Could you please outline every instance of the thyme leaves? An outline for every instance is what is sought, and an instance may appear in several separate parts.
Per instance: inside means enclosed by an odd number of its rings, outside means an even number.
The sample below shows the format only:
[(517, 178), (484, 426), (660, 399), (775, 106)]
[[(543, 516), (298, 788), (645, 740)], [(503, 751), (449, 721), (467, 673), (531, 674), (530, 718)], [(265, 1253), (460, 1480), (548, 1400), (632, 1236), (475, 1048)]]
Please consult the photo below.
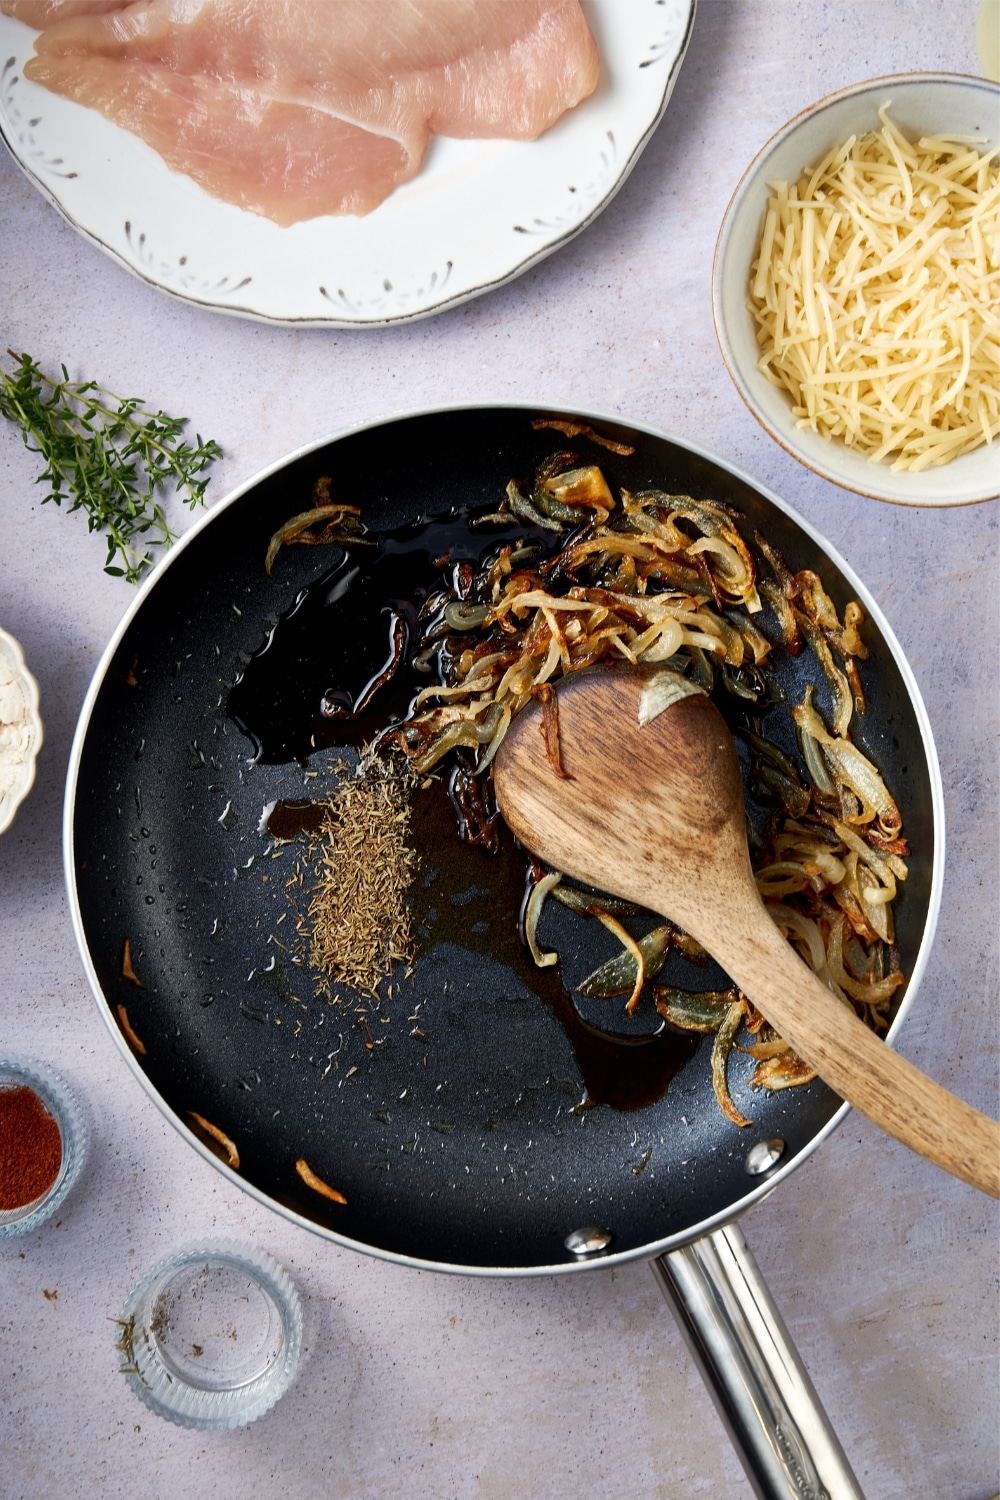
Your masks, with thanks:
[(16, 365), (12, 373), (0, 368), (0, 415), (16, 424), (28, 449), (41, 455), (46, 465), (37, 482), (49, 487), (41, 503), (69, 501), (67, 511), (84, 510), (90, 531), (103, 532), (108, 543), (104, 572), (137, 584), (153, 560), (149, 548), (170, 545), (175, 539), (157, 495), (171, 485), (191, 509), (203, 504), (208, 478), (203, 471), (223, 453), (217, 443), (197, 435), (193, 444), (182, 436), (188, 420), (148, 410), (140, 398), (118, 396), (93, 381), (71, 381), (66, 366), (61, 366), (61, 379), (46, 374), (28, 354), (6, 351)]
[[(416, 937), (408, 894), (418, 861), (410, 835), (412, 778), (371, 759), (360, 776), (345, 776), (324, 809), (323, 823), (312, 838), (289, 884), (299, 935), (306, 940), (318, 993), (329, 995), (331, 985), (344, 985), (377, 998), (380, 986), (398, 964), (412, 961)], [(295, 898), (302, 891), (303, 908)]]

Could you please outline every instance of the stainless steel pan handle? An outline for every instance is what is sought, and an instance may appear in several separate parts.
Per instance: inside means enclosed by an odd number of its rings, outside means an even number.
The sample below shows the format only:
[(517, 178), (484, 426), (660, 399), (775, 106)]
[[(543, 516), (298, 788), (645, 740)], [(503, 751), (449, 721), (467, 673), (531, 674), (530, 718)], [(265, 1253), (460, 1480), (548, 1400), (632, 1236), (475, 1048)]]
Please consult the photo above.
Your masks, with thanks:
[(713, 1398), (759, 1500), (865, 1500), (741, 1231), (732, 1223), (651, 1262), (657, 1278)]

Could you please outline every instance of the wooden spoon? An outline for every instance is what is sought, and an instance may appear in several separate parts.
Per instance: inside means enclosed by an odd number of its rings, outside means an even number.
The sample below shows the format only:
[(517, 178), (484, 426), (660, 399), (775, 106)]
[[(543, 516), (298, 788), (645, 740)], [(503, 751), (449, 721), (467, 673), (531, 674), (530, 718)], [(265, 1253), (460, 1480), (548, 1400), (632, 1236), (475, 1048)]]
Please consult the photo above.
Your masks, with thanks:
[[(577, 673), (559, 681), (554, 705), (531, 704), (512, 724), (495, 760), (495, 785), (501, 812), (518, 839), (557, 870), (657, 911), (696, 938), (803, 1059), (845, 1100), (911, 1149), (984, 1192), (1000, 1198), (1000, 1126), (944, 1089), (887, 1046), (807, 968), (770, 918), (758, 895), (747, 850), (740, 766), (728, 727), (706, 695), (684, 696), (646, 723), (640, 724), (640, 702), (648, 713), (651, 670), (627, 666)], [(562, 777), (550, 762), (555, 718), (558, 729)]]

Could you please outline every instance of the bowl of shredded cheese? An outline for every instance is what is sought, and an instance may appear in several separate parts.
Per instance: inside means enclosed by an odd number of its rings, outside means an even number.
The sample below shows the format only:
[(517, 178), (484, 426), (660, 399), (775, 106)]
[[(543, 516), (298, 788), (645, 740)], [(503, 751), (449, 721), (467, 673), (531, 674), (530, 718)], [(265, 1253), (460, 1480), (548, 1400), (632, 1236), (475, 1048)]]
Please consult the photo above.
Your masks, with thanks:
[(844, 488), (887, 501), (916, 505), (960, 505), (996, 497), (1000, 485), (1000, 87), (984, 79), (946, 74), (909, 74), (875, 79), (833, 94), (796, 117), (764, 146), (741, 180), (722, 222), (713, 271), (713, 309), (723, 357), (744, 400), (771, 436), (804, 465)]
[(43, 740), (43, 726), (39, 711), (39, 693), (37, 683), (27, 668), (18, 641), (0, 628), (0, 834), (10, 825), (20, 804), (28, 794), (34, 782), (36, 758)]

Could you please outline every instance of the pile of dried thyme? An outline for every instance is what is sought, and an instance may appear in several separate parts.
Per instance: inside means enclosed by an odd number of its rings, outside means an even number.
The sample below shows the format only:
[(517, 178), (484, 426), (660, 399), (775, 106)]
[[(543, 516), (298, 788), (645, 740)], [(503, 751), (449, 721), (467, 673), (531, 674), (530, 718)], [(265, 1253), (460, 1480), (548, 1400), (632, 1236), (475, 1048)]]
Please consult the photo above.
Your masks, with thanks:
[(396, 965), (413, 959), (414, 931), (407, 897), (418, 859), (409, 841), (413, 779), (372, 761), (361, 776), (345, 778), (327, 804), (320, 828), (312, 837), (293, 882), (301, 888), (304, 874), (311, 884), (304, 889), (305, 907), (298, 906), (298, 931), (308, 944), (310, 966), (316, 972), (318, 991), (329, 995), (336, 984), (374, 995)]

